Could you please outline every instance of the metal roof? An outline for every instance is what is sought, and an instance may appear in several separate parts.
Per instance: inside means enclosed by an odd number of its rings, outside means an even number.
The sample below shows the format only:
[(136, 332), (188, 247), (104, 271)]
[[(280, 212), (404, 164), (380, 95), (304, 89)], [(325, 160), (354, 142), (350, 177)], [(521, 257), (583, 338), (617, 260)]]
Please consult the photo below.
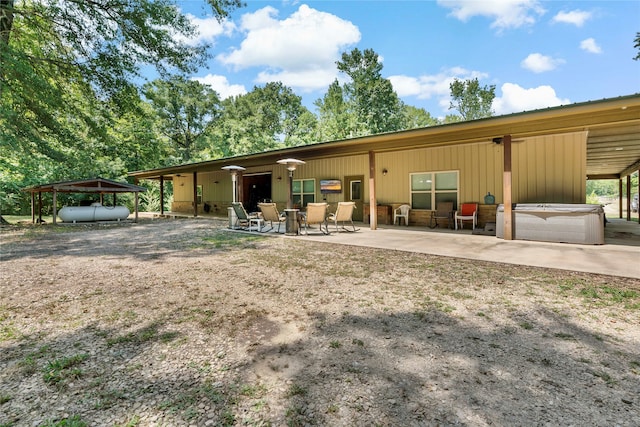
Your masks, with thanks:
[(32, 193), (43, 192), (52, 192), (54, 191), (66, 193), (100, 193), (104, 194), (122, 192), (145, 192), (146, 188), (139, 186), (121, 182), (100, 178), (94, 178), (90, 179), (58, 182), (39, 185), (24, 188), (23, 191), (27, 191)]
[(640, 168), (640, 94), (626, 96), (555, 107), (476, 120), (361, 137), (345, 140), (326, 142), (247, 155), (129, 173), (129, 175), (141, 179), (155, 179), (163, 176), (170, 180), (172, 175), (217, 170), (231, 163), (247, 167), (269, 165), (284, 157), (294, 157), (306, 160), (337, 157), (375, 152), (382, 152), (483, 142), (511, 134), (513, 140), (532, 137), (587, 130), (587, 174), (589, 178), (619, 178), (632, 174)]

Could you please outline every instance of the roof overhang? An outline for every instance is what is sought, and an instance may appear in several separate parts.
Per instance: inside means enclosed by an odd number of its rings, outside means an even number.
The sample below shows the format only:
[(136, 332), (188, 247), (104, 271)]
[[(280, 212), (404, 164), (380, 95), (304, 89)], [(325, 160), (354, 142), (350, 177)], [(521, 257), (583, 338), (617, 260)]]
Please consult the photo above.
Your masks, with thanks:
[(589, 178), (620, 178), (640, 169), (640, 94), (628, 96), (556, 107), (477, 120), (375, 135), (344, 140), (319, 143), (248, 155), (151, 170), (132, 172), (128, 174), (138, 179), (154, 179), (204, 171), (218, 170), (231, 163), (240, 165), (246, 168), (259, 166), (272, 165), (284, 157), (295, 157), (306, 161), (317, 159), (357, 155), (373, 152), (383, 152), (484, 142), (491, 142), (495, 138), (510, 134), (513, 140), (518, 139), (580, 131), (587, 131), (587, 174)]
[(94, 193), (106, 194), (128, 192), (142, 192), (147, 191), (145, 187), (110, 180), (101, 178), (93, 179), (68, 181), (44, 184), (24, 188), (23, 191), (34, 193), (45, 192), (78, 193)]

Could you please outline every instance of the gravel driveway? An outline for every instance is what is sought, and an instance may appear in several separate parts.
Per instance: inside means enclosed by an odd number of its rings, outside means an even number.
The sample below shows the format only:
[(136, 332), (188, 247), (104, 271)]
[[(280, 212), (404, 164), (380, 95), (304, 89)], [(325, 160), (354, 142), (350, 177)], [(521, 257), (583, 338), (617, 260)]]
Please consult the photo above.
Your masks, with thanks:
[(638, 426), (640, 418), (640, 282), (633, 279), (501, 264), (226, 231), (224, 221), (184, 219), (145, 221), (121, 225), (4, 227), (0, 231), (0, 426), (308, 426), (530, 426), (535, 425)]

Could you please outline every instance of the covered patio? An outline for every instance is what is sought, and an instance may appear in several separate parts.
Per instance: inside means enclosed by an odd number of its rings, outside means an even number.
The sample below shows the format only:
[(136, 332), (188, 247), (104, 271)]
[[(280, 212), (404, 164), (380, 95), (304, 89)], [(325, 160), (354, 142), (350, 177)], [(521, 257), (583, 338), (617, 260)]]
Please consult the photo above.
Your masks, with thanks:
[[(277, 164), (278, 160), (287, 157), (303, 160), (308, 164), (296, 171), (296, 179), (317, 179), (338, 178), (346, 181), (355, 175), (362, 180), (363, 207), (368, 207), (371, 229), (377, 228), (376, 206), (382, 204), (393, 205), (407, 202), (407, 179), (409, 173), (420, 170), (417, 165), (406, 166), (407, 161), (417, 158), (421, 152), (439, 153), (437, 163), (423, 166), (424, 170), (460, 170), (460, 202), (482, 200), (488, 189), (496, 195), (496, 202), (510, 209), (512, 204), (537, 202), (584, 203), (584, 188), (586, 180), (617, 180), (619, 184), (619, 213), (627, 212), (626, 219), (632, 221), (629, 206), (632, 194), (631, 176), (640, 170), (640, 94), (556, 107), (477, 120), (336, 141), (331, 141), (267, 152), (129, 173), (135, 180), (148, 179), (160, 181), (162, 199), (165, 181), (173, 181), (182, 201), (171, 208), (172, 213), (180, 211), (195, 216), (203, 214), (198, 208), (198, 199), (208, 200), (216, 213), (226, 214), (231, 194), (231, 181), (223, 168), (231, 164), (240, 165), (245, 171), (238, 175), (239, 199), (247, 204), (243, 197), (256, 177), (267, 177), (267, 182), (273, 189), (272, 200), (284, 206), (285, 197), (286, 171)], [(505, 238), (509, 240), (511, 215), (505, 211)], [(534, 195), (523, 194), (535, 186), (552, 190), (534, 190)], [(456, 156), (464, 156), (458, 163), (446, 160)], [(625, 184), (626, 188), (626, 210), (622, 205)], [(575, 140), (585, 141), (585, 145), (573, 144)], [(559, 140), (547, 144), (543, 142), (554, 138)], [(521, 153), (537, 144), (537, 148), (530, 148), (525, 156)]]

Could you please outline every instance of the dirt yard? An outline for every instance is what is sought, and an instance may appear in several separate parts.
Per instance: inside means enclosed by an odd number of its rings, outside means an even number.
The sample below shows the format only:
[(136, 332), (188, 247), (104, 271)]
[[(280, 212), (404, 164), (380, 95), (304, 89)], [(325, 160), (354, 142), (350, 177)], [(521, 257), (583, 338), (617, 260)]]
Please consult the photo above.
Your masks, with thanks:
[(145, 221), (126, 225), (4, 227), (0, 231), (0, 426), (454, 426), (638, 426), (640, 418), (640, 284), (638, 280), (448, 258), (412, 253), (334, 245), (293, 238), (262, 236), (225, 230), (223, 221), (186, 219)]

